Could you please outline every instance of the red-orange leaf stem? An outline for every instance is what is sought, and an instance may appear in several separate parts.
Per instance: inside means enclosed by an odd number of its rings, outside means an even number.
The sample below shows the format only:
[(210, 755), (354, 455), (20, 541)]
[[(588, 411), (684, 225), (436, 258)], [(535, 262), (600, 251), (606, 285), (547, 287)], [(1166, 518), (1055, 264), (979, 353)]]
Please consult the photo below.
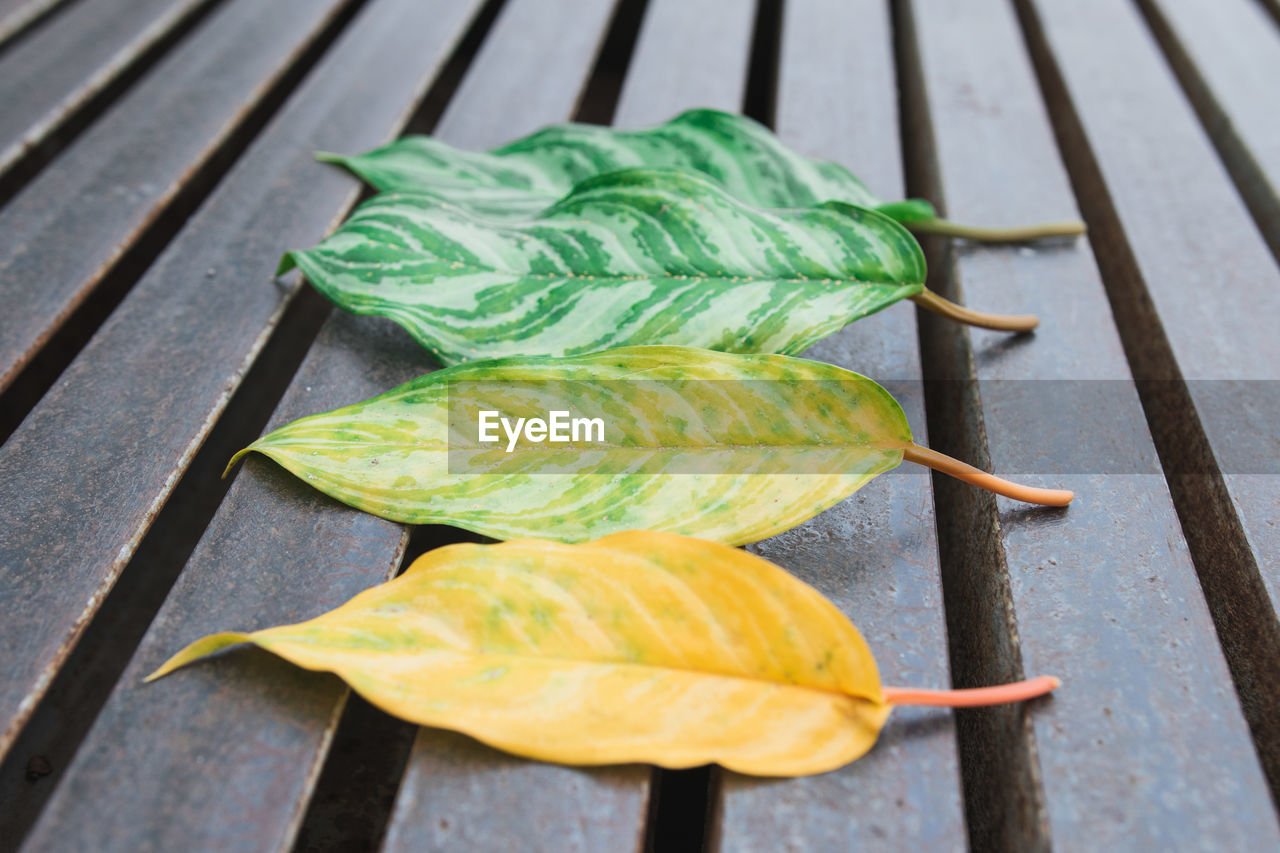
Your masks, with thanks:
[(990, 687), (953, 690), (935, 690), (889, 687), (883, 687), (884, 702), (899, 705), (922, 705), (961, 708), (986, 706), (1024, 701), (1044, 695), (1059, 687), (1062, 681), (1049, 675), (1013, 683)]
[(1004, 496), (1029, 503), (1058, 507), (1067, 505), (1074, 499), (1074, 493), (1069, 490), (1040, 488), (1017, 484), (991, 474), (941, 453), (918, 445), (913, 444), (904, 449), (905, 459), (941, 472), (970, 484)]

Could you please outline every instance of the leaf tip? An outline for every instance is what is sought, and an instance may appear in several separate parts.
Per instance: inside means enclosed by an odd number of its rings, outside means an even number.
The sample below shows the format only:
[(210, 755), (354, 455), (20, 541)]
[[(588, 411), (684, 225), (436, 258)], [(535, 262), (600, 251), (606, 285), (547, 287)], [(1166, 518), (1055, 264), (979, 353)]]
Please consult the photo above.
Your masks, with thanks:
[(348, 164), (348, 156), (329, 152), (318, 151), (314, 153), (314, 159), (319, 162), (338, 165), (346, 167)]
[(291, 251), (285, 253), (281, 258), (274, 275), (277, 278), (291, 271), (297, 267), (297, 262), (295, 256), (295, 252)]
[(235, 453), (229, 461), (221, 476), (222, 479), (226, 479), (238, 462), (248, 454), (254, 450), (256, 446), (256, 442)]
[(197, 659), (201, 658), (227, 647), (251, 640), (251, 635), (240, 632), (224, 632), (207, 636), (193, 642), (170, 658), (158, 668), (143, 679), (143, 683), (150, 683)]

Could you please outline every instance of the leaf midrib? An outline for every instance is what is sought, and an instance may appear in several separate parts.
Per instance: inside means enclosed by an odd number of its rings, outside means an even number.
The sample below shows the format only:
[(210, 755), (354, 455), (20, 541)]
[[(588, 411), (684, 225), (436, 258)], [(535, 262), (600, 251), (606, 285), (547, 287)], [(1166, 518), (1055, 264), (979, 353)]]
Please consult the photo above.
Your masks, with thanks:
[[(824, 444), (734, 444), (646, 445), (623, 445), (608, 443), (593, 443), (589, 446), (577, 446), (577, 443), (567, 442), (568, 447), (551, 447), (542, 442), (534, 442), (532, 446), (520, 445), (508, 455), (514, 455), (518, 452), (581, 450), (659, 451), (666, 450), (689, 450), (696, 451), (756, 449), (809, 449), (832, 448), (867, 449), (878, 451), (905, 450), (911, 442), (904, 442), (900, 445), (891, 444), (847, 445), (830, 443)], [(393, 449), (439, 450), (447, 452), (466, 450), (504, 450), (504, 439), (498, 439), (492, 448), (482, 447), (440, 445), (391, 442), (370, 443), (348, 442), (340, 446), (383, 447)], [(307, 446), (327, 446), (308, 444)]]
[[(461, 658), (475, 658), (508, 659), (516, 661), (548, 661), (572, 664), (635, 668), (665, 672), (680, 672), (708, 678), (722, 678), (779, 687), (798, 689), (862, 700), (877, 704), (883, 704), (871, 697), (834, 688), (829, 688), (794, 682), (776, 680), (752, 674), (730, 673), (699, 669), (686, 666), (674, 666), (625, 660), (613, 661), (566, 657), (559, 655), (538, 655), (514, 653), (466, 652), (443, 650), (440, 655), (454, 655)], [(408, 649), (405, 654), (423, 654)], [(336, 667), (329, 670), (341, 674)], [(262, 645), (255, 639), (256, 644)]]

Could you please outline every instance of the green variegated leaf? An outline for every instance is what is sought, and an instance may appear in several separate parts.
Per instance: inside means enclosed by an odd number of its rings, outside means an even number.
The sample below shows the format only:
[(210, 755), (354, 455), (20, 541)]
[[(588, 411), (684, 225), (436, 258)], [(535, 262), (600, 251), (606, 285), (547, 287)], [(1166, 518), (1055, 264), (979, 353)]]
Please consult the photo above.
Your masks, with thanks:
[(429, 192), (490, 218), (524, 219), (554, 202), (581, 180), (613, 170), (637, 167), (672, 168), (703, 173), (740, 200), (761, 208), (808, 207), (833, 200), (873, 208), (918, 231), (994, 241), (1016, 241), (1081, 234), (1085, 225), (1077, 220), (1009, 229), (993, 229), (961, 225), (939, 218), (933, 206), (924, 200), (886, 201), (876, 198), (858, 178), (841, 164), (807, 157), (785, 147), (768, 128), (747, 117), (709, 109), (693, 109), (655, 128), (625, 131), (581, 124), (554, 125), (489, 152), (465, 152), (426, 136), (410, 136), (360, 156), (318, 155), (322, 160), (342, 165), (381, 191)]
[(526, 223), (496, 223), (425, 194), (382, 194), (361, 205), (348, 222), (315, 249), (290, 253), (283, 268), (295, 262), (322, 293), (347, 311), (390, 317), (446, 364), (508, 355), (568, 355), (627, 345), (672, 344), (739, 352), (797, 353), (850, 322), (923, 291), (925, 260), (914, 238), (894, 221), (875, 212), (836, 203), (806, 210), (765, 211), (742, 204), (700, 176), (668, 170), (628, 170), (588, 179), (561, 201)]
[[(841, 201), (865, 208), (882, 204), (855, 175), (839, 164), (809, 158), (787, 149), (768, 128), (750, 118), (710, 109), (690, 110), (655, 128), (627, 132), (577, 123), (555, 125), (488, 152), (462, 151), (430, 137), (411, 136), (359, 156), (320, 155), (322, 159), (345, 166), (380, 191), (436, 193), (451, 202), (491, 218), (524, 219), (559, 199), (581, 181), (606, 172), (637, 167), (670, 168), (703, 173), (744, 203), (763, 208), (809, 207), (828, 201)], [(934, 216), (927, 202), (913, 201), (916, 219)]]
[[(568, 358), (505, 359), (461, 365), (427, 375), (366, 402), (302, 419), (264, 436), (239, 454), (260, 451), (325, 493), (361, 510), (404, 523), (448, 523), (501, 539), (533, 535), (572, 543), (627, 529), (666, 530), (734, 544), (756, 541), (793, 527), (846, 497), (907, 457), (1026, 500), (1065, 504), (1071, 494), (1016, 487), (915, 445), (902, 410), (889, 393), (869, 379), (835, 366), (777, 355), (739, 355), (678, 347), (633, 347)], [(496, 414), (508, 420), (497, 442), (485, 441), (482, 423)], [(555, 439), (554, 422), (557, 411), (575, 419), (571, 440)], [(600, 423), (599, 432), (578, 434), (576, 421)], [(541, 419), (541, 438), (520, 426)]]

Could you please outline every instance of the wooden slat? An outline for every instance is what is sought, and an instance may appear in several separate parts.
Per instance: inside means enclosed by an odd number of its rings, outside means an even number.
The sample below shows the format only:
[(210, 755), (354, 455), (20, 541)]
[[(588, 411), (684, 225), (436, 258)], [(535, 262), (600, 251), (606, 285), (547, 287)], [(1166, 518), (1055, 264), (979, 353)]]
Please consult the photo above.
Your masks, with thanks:
[(1280, 112), (1275, 86), (1280, 76), (1280, 25), (1258, 0), (1220, 0), (1211, 4), (1185, 0), (1141, 0), (1140, 4), (1164, 46), (1168, 56), (1270, 244), (1273, 254), (1280, 258)]
[[(953, 719), (947, 711), (896, 709), (878, 744), (867, 756), (840, 771), (784, 782), (724, 774), (717, 834), (725, 850), (860, 849), (908, 843), (927, 850), (963, 850), (966, 842)], [(887, 683), (947, 687), (950, 682), (930, 476), (927, 471), (907, 466), (869, 485), (854, 497), (793, 531), (752, 547), (829, 595), (865, 634)], [(801, 151), (845, 163), (887, 197), (902, 197), (903, 185), (891, 27), (887, 4), (873, 0), (794, 0), (785, 6), (777, 97), (777, 130), (784, 141)], [(926, 443), (915, 312), (905, 303), (861, 321), (812, 348), (805, 356), (853, 369), (887, 384), (903, 404), (918, 441)]]
[(501, 754), (457, 733), (423, 728), (416, 739), (408, 769), (399, 791), (383, 850), (418, 853), (459, 850), (542, 850), (569, 851), (640, 850), (643, 844), (650, 774), (649, 767), (627, 765), (598, 768), (579, 768), (532, 762)]
[(30, 148), (40, 145), (64, 123), (185, 22), (209, 6), (212, 0), (98, 0), (76, 3), (50, 23), (0, 56), (0, 155), (0, 177), (10, 170)]
[[(904, 185), (891, 22), (888, 6), (875, 0), (792, 0), (783, 10), (776, 104), (776, 128), (790, 143), (811, 156), (837, 160), (852, 169), (876, 193), (887, 199), (901, 197)], [(919, 361), (902, 362), (900, 378), (919, 378)]]
[[(531, 762), (504, 754), (461, 735), (425, 727), (418, 735), (397, 797), (384, 846), (385, 851), (554, 849), (591, 851), (636, 849), (642, 844), (648, 801), (649, 769), (637, 766), (578, 769)], [(435, 135), (455, 145), (477, 148), (495, 145), (547, 124), (567, 120), (588, 80), (596, 52), (585, 46), (600, 44), (609, 18), (601, 7), (588, 19), (586, 4), (551, 6), (537, 0), (515, 0), (506, 7), (443, 116)], [(574, 48), (572, 63), (562, 57), (567, 32)], [(508, 104), (505, 112), (493, 112), (495, 100)]]
[(312, 151), (330, 144), (353, 150), (378, 143), (401, 115), (423, 77), (422, 61), (388, 56), (388, 69), (408, 75), (375, 98), (365, 78), (321, 95), (312, 84), (250, 149), (233, 174), (226, 178), (0, 451), (0, 526), (7, 532), (0, 544), (0, 598), (13, 603), (14, 613), (3, 621), (0, 667), (6, 676), (0, 689), (0, 753), (4, 752), (78, 634), (131, 554), (296, 290), (271, 282), (271, 273), (282, 249), (316, 242), (355, 189), (343, 175), (314, 166)]
[[(263, 627), (308, 618), (341, 603), (395, 571), (405, 544), (405, 529), (330, 501), (263, 459), (250, 459), (230, 490), (28, 839), (26, 849), (172, 850), (281, 849), (290, 845), (347, 691), (332, 677), (307, 674), (264, 654), (236, 653), (147, 686), (140, 679), (197, 635), (233, 627)], [(258, 271), (245, 277), (252, 286), (270, 291), (269, 271), (280, 241), (312, 242), (355, 200), (354, 181), (311, 161), (312, 150), (362, 150), (398, 132), (478, 3), (376, 0), (364, 8), (326, 58), (233, 172), (208, 209), (179, 240), (188, 244), (215, 237), (206, 259)], [(390, 325), (343, 315), (328, 321), (272, 419), (275, 424), (376, 393), (421, 371), (428, 361), (414, 343)], [(231, 300), (244, 284), (229, 277), (205, 283)], [(248, 189), (271, 194), (276, 201), (265, 209), (240, 203)], [(224, 218), (238, 235), (229, 240), (219, 233)], [(256, 240), (258, 228), (271, 236)]]
[(65, 0), (0, 0), (0, 46), (48, 13)]
[(582, 95), (584, 82), (602, 43), (616, 0), (569, 0), (549, 9), (547, 4), (511, 1), (504, 6), (494, 25), (493, 32), (481, 48), (471, 69), (443, 114), (434, 133), (455, 145), (476, 150), (497, 146), (572, 115)]
[[(1268, 792), (1148, 432), (1088, 241), (1033, 247), (962, 247), (948, 257), (934, 251), (937, 286), (968, 303), (1035, 311), (1043, 322), (1032, 338), (1015, 339), (989, 332), (956, 333), (925, 325), (927, 333), (961, 343), (950, 352), (952, 365), (977, 378), (982, 411), (960, 442), (976, 458), (1033, 483), (1075, 488), (1077, 500), (1067, 511), (1038, 510), (947, 486), (938, 495), (958, 507), (943, 535), (975, 595), (957, 596), (958, 620), (983, 621), (998, 642), (994, 658), (969, 674), (1056, 674), (1065, 682), (1052, 699), (1021, 709), (986, 711), (981, 718), (1007, 722), (991, 742), (972, 744), (976, 807), (998, 805), (999, 813), (976, 814), (975, 844), (1068, 849), (1272, 847), (1280, 841)], [(955, 4), (940, 0), (913, 0), (911, 7), (936, 153), (936, 181), (950, 213), (978, 222), (1003, 223), (1069, 218), (1075, 205), (1013, 10), (1000, 0)], [(1152, 217), (1142, 227), (1163, 233), (1160, 285), (1196, 301), (1201, 324), (1218, 312), (1200, 295), (1205, 268), (1176, 247), (1219, 246), (1217, 234), (1234, 232), (1217, 209), (1190, 209), (1171, 199), (1167, 184), (1194, 173), (1213, 196), (1230, 191), (1220, 169), (1182, 169), (1185, 135), (1167, 114), (1146, 111), (1172, 97), (1166, 68), (1156, 74), (1133, 29), (1139, 22), (1126, 4), (1085, 2), (1043, 5), (1070, 35), (1072, 63), (1090, 85), (1079, 93), (1083, 110), (1100, 110), (1097, 131), (1126, 163), (1107, 179), (1113, 193), (1128, 194)], [(1215, 240), (1182, 242), (1212, 221)], [(1095, 229), (1091, 238), (1104, 246), (1110, 235)], [(1067, 459), (1053, 456), (1052, 447), (1073, 450)]]
[[(1153, 427), (1179, 511), (1273, 791), (1280, 791), (1280, 492), (1275, 450), (1280, 438), (1280, 407), (1274, 387), (1280, 376), (1280, 339), (1274, 334), (1280, 310), (1280, 274), (1244, 204), (1136, 9), (1092, 1), (1079, 4), (1077, 15), (1064, 16), (1059, 8), (1027, 7), (1026, 17), (1059, 107), (1060, 130), (1072, 141), (1067, 150), (1077, 180), (1087, 187), (1086, 212), (1107, 235), (1098, 252), (1136, 373), (1159, 380), (1148, 401)], [(1266, 65), (1269, 54), (1264, 50), (1257, 60)]]
[(268, 5), (244, 0), (226, 5), (199, 29), (198, 36), (176, 49), (117, 105), (0, 212), (0, 300), (11, 307), (0, 315), (0, 389), (5, 390), (74, 311), (113, 270), (201, 169), (344, 7), (347, 0), (292, 0)]
[(745, 1), (726, 5), (715, 0), (650, 0), (617, 106), (613, 124), (627, 128), (651, 126), (667, 120), (681, 110), (694, 107), (710, 107), (738, 113), (743, 107), (756, 5)]

